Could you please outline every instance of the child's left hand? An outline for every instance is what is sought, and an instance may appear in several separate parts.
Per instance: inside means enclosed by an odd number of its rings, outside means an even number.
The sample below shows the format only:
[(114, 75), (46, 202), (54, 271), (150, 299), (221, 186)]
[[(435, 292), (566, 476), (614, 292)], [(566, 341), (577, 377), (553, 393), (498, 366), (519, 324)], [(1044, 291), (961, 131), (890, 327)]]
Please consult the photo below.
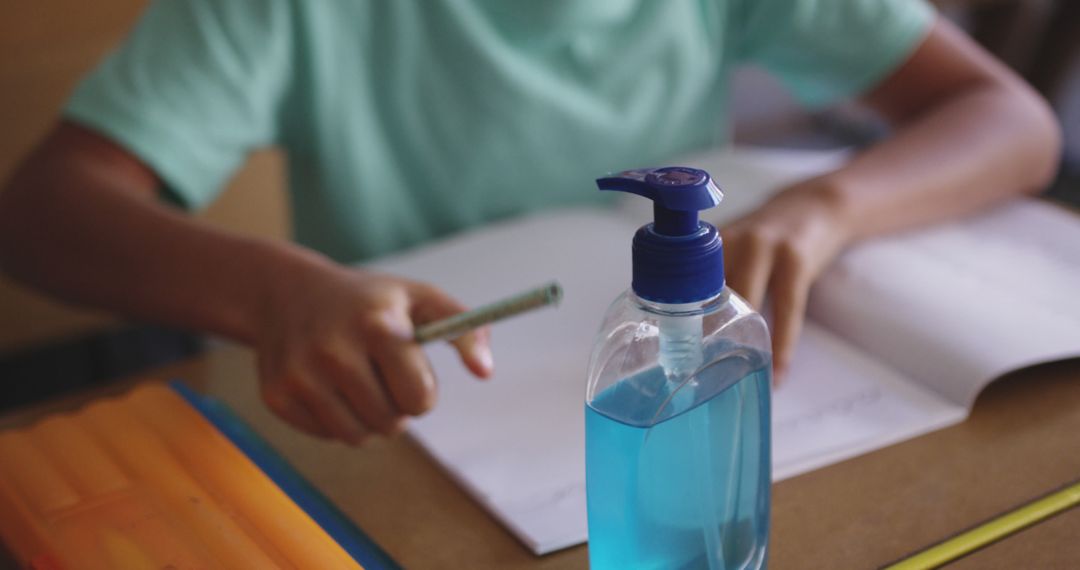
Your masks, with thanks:
[(847, 244), (851, 233), (837, 193), (833, 192), (831, 179), (826, 175), (799, 183), (779, 193), (757, 210), (721, 229), (725, 259), (725, 271), (729, 285), (755, 307), (760, 309), (767, 293), (771, 301), (773, 354), (775, 377), (778, 382), (787, 371), (804, 318), (809, 290), (815, 280)]

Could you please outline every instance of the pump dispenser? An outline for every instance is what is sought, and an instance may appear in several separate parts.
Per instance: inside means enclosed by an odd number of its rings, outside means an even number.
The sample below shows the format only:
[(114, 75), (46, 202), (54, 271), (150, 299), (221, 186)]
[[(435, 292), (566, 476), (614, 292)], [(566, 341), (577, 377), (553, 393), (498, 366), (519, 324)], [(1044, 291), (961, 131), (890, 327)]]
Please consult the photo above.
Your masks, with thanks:
[(699, 212), (720, 204), (722, 193), (706, 171), (682, 166), (628, 171), (596, 180), (600, 189), (633, 193), (654, 201), (654, 221), (635, 232), (632, 248), (633, 270), (631, 288), (614, 302), (604, 319), (590, 362), (586, 400), (586, 459), (591, 568), (618, 568), (761, 568), (766, 554), (770, 480), (769, 401), (771, 362), (768, 331), (763, 320), (743, 299), (725, 287), (721, 237), (715, 227), (699, 220)]
[(723, 259), (720, 238), (715, 226), (699, 222), (698, 212), (719, 205), (723, 194), (704, 170), (681, 167), (669, 167), (652, 170), (633, 170), (597, 180), (599, 189), (629, 192), (648, 198), (654, 202), (654, 223), (640, 228), (633, 240), (633, 273), (632, 288), (639, 297), (657, 303), (672, 305), (676, 316), (659, 318), (660, 346), (660, 363), (665, 373), (672, 379), (688, 376), (703, 364), (701, 315), (694, 313), (679, 315), (678, 306), (696, 303), (717, 295), (724, 286)]

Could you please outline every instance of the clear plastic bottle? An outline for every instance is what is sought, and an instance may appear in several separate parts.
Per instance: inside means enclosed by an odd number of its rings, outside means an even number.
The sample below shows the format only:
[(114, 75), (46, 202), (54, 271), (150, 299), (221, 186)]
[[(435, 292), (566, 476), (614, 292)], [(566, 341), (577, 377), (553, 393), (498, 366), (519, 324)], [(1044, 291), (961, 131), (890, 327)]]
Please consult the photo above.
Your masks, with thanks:
[(723, 285), (722, 253), (715, 227), (697, 221), (697, 211), (719, 202), (720, 193), (706, 173), (695, 169), (671, 168), (625, 173), (598, 181), (603, 189), (632, 191), (657, 202), (657, 222), (643, 227), (634, 238), (634, 285), (611, 305), (602, 325), (589, 366), (586, 399), (586, 449), (590, 563), (593, 569), (701, 568), (730, 570), (763, 567), (766, 559), (770, 496), (770, 397), (771, 361), (768, 330), (762, 318), (739, 296)]

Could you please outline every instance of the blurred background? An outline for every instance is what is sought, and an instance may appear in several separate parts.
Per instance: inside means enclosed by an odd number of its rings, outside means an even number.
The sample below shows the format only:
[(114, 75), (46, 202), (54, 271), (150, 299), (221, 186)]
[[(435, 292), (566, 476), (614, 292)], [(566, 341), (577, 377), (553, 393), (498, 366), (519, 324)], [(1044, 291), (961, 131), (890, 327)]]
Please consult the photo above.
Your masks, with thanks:
[[(0, 277), (0, 410), (29, 403), (60, 392), (88, 387), (199, 353), (205, 342), (196, 335), (139, 323), (124, 322), (111, 316), (60, 305)], [(16, 164), (48, 130), (75, 83), (112, 47), (121, 41), (147, 0), (37, 0), (7, 3), (0, 24), (0, 112), (4, 127), (0, 139), (0, 180), (7, 180)], [(939, 0), (938, 8), (1031, 82), (1053, 104), (1066, 131), (1066, 151), (1061, 172), (1047, 194), (1080, 205), (1080, 0)], [(737, 72), (732, 109), (736, 143), (813, 149), (865, 145), (886, 133), (884, 126), (866, 111), (852, 105), (810, 114), (799, 108), (769, 76), (750, 67)], [(234, 230), (275, 239), (288, 239), (290, 234), (281, 156), (273, 150), (255, 153), (222, 195), (201, 217)]]

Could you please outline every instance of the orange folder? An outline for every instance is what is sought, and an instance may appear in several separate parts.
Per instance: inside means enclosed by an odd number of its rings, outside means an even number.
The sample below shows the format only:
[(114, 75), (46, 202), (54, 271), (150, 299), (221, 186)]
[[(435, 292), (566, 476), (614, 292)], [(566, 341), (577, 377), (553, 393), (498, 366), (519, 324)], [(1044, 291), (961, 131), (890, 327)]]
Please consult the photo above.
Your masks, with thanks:
[(121, 398), (96, 402), (73, 414), (48, 417), (27, 428), (0, 432), (0, 537), (21, 566), (42, 570), (191, 569), (359, 569), (357, 561), (220, 431), (176, 391), (163, 384), (145, 384)]

